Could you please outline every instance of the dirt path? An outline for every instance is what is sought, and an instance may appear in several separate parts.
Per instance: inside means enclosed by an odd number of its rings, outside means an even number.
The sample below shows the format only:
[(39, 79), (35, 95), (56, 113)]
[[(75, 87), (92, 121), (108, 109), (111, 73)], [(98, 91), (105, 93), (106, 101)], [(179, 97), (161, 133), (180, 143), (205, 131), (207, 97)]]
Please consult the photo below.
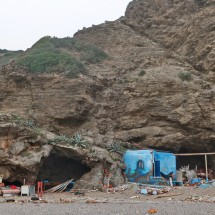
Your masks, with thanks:
[(203, 214), (208, 215), (213, 215), (215, 210), (215, 204), (207, 203), (171, 202), (158, 202), (140, 201), (142, 202), (130, 203), (124, 203), (120, 204), (116, 203), (105, 203), (89, 204), (81, 203), (59, 204), (0, 204), (0, 209), (1, 215), (30, 215), (28, 214), (35, 215), (67, 215), (71, 214), (78, 215), (104, 215), (108, 214), (121, 215), (142, 214), (140, 215), (148, 214), (148, 210), (152, 209), (156, 209), (158, 215), (175, 215), (173, 214), (182, 215), (199, 215)]

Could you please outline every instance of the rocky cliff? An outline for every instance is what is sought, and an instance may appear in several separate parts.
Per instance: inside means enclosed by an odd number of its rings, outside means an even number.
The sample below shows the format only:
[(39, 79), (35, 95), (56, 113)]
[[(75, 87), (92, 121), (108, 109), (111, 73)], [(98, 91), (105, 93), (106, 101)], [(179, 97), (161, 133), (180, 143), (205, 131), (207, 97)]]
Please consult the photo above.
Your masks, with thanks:
[[(86, 181), (95, 180), (95, 172), (98, 172), (97, 183), (104, 177), (102, 170), (106, 162), (111, 165), (120, 160), (121, 149), (134, 148), (150, 148), (168, 150), (175, 152), (208, 152), (215, 151), (215, 25), (215, 0), (134, 0), (128, 6), (124, 16), (113, 22), (108, 22), (77, 32), (73, 38), (78, 41), (95, 45), (109, 55), (101, 61), (91, 62), (86, 63), (87, 72), (80, 74), (78, 78), (69, 78), (61, 73), (30, 73), (28, 68), (19, 66), (14, 62), (2, 68), (0, 82), (0, 111), (2, 116), (0, 132), (2, 168), (6, 168), (5, 174), (9, 171), (7, 179), (11, 181), (15, 180), (15, 176), (11, 172), (11, 168), (26, 174), (33, 175), (32, 181), (36, 180), (44, 159), (52, 153), (60, 157), (72, 158), (88, 167), (82, 179)], [(6, 118), (16, 115), (25, 120), (31, 120), (42, 133), (51, 132), (51, 135), (71, 137), (80, 132), (91, 148), (96, 147), (87, 154), (81, 147), (76, 151), (73, 146), (68, 149), (72, 153), (67, 153), (65, 149), (59, 151), (59, 146), (49, 143), (50, 138), (40, 134), (32, 137), (32, 128), (24, 130)], [(37, 149), (37, 153), (25, 161), (15, 163), (14, 159), (22, 159), (22, 154), (32, 150), (32, 142)], [(60, 50), (73, 56), (79, 56), (78, 52), (65, 47)], [(123, 182), (121, 177), (115, 179), (115, 184)], [(209, 163), (214, 168), (214, 160), (210, 158)], [(91, 161), (91, 157), (99, 157), (96, 161)], [(118, 167), (117, 174), (121, 175)], [(17, 180), (22, 181), (21, 175)], [(92, 155), (96, 151), (97, 156)], [(113, 152), (114, 156), (108, 156)], [(61, 143), (66, 141), (61, 139)]]

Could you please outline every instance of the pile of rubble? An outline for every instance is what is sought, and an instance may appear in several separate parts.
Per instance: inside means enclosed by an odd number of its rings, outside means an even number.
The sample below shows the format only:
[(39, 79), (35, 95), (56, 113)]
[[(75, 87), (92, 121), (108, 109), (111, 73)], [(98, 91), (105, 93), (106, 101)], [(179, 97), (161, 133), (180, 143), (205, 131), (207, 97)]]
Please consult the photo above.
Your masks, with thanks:
[(154, 185), (146, 184), (138, 184), (138, 186), (136, 190), (136, 193), (139, 194), (147, 195), (147, 194), (151, 195), (155, 195), (162, 194), (170, 192), (173, 188), (169, 186)]
[(212, 169), (208, 169), (208, 179), (206, 176), (205, 169), (201, 168), (199, 168), (198, 170), (197, 165), (195, 169), (189, 169), (189, 165), (187, 166), (181, 167), (180, 170), (182, 172), (183, 176), (183, 182), (185, 185), (192, 186), (198, 185), (206, 183), (207, 180), (209, 180), (213, 181), (214, 177), (215, 179), (215, 174), (213, 170)]
[(210, 202), (210, 203), (214, 202), (215, 204), (215, 196), (211, 196), (205, 195), (201, 196), (197, 195), (190, 195), (187, 199), (187, 200), (195, 202)]
[(106, 189), (108, 190), (106, 191), (111, 193), (118, 192), (129, 190), (133, 189), (134, 191), (134, 193), (139, 194), (147, 195), (147, 194), (151, 195), (155, 195), (167, 193), (173, 189), (173, 188), (169, 186), (153, 185), (147, 184), (133, 183), (130, 183), (120, 186)]

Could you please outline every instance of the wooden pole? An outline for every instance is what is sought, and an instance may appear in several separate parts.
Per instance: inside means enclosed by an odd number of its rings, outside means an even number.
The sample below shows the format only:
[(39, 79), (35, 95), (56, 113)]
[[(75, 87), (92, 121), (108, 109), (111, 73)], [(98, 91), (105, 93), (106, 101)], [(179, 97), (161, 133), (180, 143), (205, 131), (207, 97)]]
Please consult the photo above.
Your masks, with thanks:
[(206, 182), (208, 182), (208, 172), (207, 159), (207, 155), (205, 153), (205, 163), (206, 177)]

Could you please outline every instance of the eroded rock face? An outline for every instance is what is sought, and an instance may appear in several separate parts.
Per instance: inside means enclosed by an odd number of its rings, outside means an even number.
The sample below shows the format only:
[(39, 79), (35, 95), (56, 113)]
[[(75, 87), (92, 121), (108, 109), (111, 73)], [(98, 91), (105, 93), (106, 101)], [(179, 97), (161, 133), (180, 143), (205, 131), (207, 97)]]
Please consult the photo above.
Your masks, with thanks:
[[(214, 114), (214, 90), (215, 92), (213, 75), (215, 59), (213, 53), (215, 49), (214, 42), (215, 37), (214, 32), (211, 28), (214, 22), (215, 17), (214, 0), (202, 1), (178, 1), (158, 0), (150, 1), (137, 0), (132, 2), (128, 5), (125, 16), (114, 22), (108, 22), (76, 33), (75, 38), (93, 43), (101, 47), (109, 53), (114, 59), (112, 65), (109, 61), (105, 66), (109, 65), (108, 76), (106, 71), (99, 72), (103, 79), (108, 79), (111, 91), (115, 90), (114, 95), (112, 98), (115, 104), (111, 111), (118, 114), (114, 122), (114, 134), (117, 139), (130, 142), (137, 143), (143, 147), (157, 148), (170, 150), (176, 152), (187, 152), (214, 151), (215, 144), (214, 135), (214, 125), (215, 121)], [(181, 73), (188, 73), (192, 76), (192, 81), (182, 81), (179, 77)], [(101, 96), (98, 100), (103, 100)]]
[[(62, 182), (73, 179), (74, 180), (82, 179), (77, 183), (76, 188), (81, 188), (82, 186), (90, 188), (92, 184), (97, 189), (102, 183), (97, 184), (95, 173), (100, 165), (101, 178), (100, 182), (103, 182), (104, 172), (103, 164), (110, 165), (115, 163), (116, 156), (111, 156), (107, 150), (99, 147), (92, 146), (85, 148), (78, 146), (69, 144), (62, 141), (58, 143), (51, 142), (55, 139), (56, 135), (43, 129), (20, 122), (21, 118), (14, 120), (14, 115), (6, 115), (2, 114), (0, 117), (0, 133), (1, 137), (0, 142), (0, 157), (1, 161), (0, 168), (0, 174), (3, 175), (3, 180), (9, 182), (15, 182), (24, 183), (24, 179), (26, 183), (34, 183), (39, 180), (40, 181), (47, 180), (51, 182)], [(89, 182), (88, 185), (83, 185), (82, 182), (86, 177)], [(112, 180), (117, 180), (121, 175), (116, 175)], [(117, 166), (116, 171), (120, 168), (119, 163)], [(118, 159), (122, 159), (119, 155)]]
[[(91, 161), (92, 157), (84, 155), (82, 159), (87, 161), (92, 171), (83, 176), (83, 181), (88, 181), (91, 188), (95, 185), (89, 181), (91, 176), (93, 181), (102, 178), (101, 161), (104, 156), (110, 165), (113, 161), (106, 148), (116, 141), (121, 143), (128, 148), (135, 146), (139, 148), (151, 148), (169, 150), (173, 152), (208, 152), (215, 151), (215, 110), (214, 41), (214, 0), (203, 1), (137, 0), (129, 3), (125, 16), (113, 22), (108, 22), (76, 33), (75, 38), (87, 42), (95, 44), (107, 52), (110, 58), (101, 63), (90, 66), (88, 76), (82, 76), (77, 79), (70, 79), (57, 75), (30, 75), (23, 68), (19, 68), (13, 63), (2, 68), (0, 75), (0, 113), (5, 114), (17, 114), (27, 119), (32, 119), (38, 126), (51, 132), (51, 136), (55, 134), (65, 134), (71, 136), (80, 131), (84, 131), (86, 140), (94, 146), (98, 147), (97, 161)], [(31, 132), (4, 122), (1, 125), (0, 135), (1, 159), (4, 167), (10, 163), (10, 168), (3, 170), (12, 180), (11, 167), (21, 168), (24, 175), (28, 171), (29, 177), (37, 172), (39, 163), (43, 155), (52, 149), (43, 142), (47, 140), (35, 137), (32, 139)], [(22, 153), (31, 147), (31, 142), (39, 148), (35, 159), (27, 159)], [(178, 76), (185, 73), (190, 75), (190, 80), (183, 80)], [(94, 180), (94, 174), (98, 169), (98, 174)], [(214, 165), (213, 159), (210, 164)]]
[(214, 23), (215, 11), (215, 0), (190, 0), (186, 1), (172, 0), (136, 0), (129, 4), (124, 21), (127, 24), (142, 34), (144, 34), (163, 45), (167, 48), (177, 53), (191, 63), (194, 68), (200, 72), (207, 71), (215, 71), (215, 48), (214, 39), (215, 35), (214, 33), (215, 27)]
[(0, 144), (0, 161), (1, 159), (0, 168), (0, 172), (3, 176), (3, 179), (9, 181), (18, 181), (22, 183), (25, 178), (27, 183), (31, 183), (35, 181), (37, 177), (37, 173), (40, 162), (42, 157), (48, 156), (53, 146), (47, 145), (47, 140), (42, 137), (35, 132), (31, 129), (22, 127), (13, 123), (9, 115), (0, 115), (0, 137), (1, 135)]
[(102, 187), (102, 182), (104, 177), (104, 173), (103, 166), (100, 164), (96, 166), (91, 172), (86, 174), (76, 183), (74, 188), (91, 189), (98, 189)]

